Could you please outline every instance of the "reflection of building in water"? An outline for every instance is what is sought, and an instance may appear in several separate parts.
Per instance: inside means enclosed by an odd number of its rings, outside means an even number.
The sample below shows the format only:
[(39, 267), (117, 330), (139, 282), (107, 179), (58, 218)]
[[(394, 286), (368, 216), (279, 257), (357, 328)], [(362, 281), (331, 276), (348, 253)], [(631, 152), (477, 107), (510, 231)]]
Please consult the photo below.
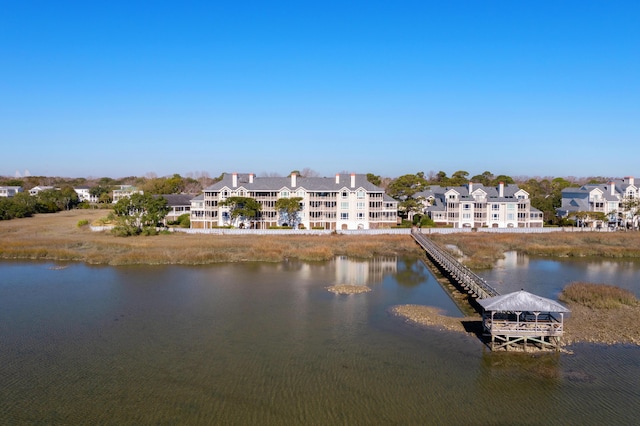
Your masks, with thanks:
[(508, 251), (503, 253), (504, 257), (496, 262), (496, 266), (500, 268), (509, 268), (514, 269), (517, 267), (528, 267), (529, 263), (529, 257), (526, 255), (517, 251)]
[(393, 256), (382, 257), (377, 257), (364, 261), (359, 261), (347, 258), (346, 256), (339, 256), (335, 258), (336, 283), (340, 284), (359, 285), (366, 285), (381, 282), (385, 274), (394, 273), (397, 271), (397, 257)]

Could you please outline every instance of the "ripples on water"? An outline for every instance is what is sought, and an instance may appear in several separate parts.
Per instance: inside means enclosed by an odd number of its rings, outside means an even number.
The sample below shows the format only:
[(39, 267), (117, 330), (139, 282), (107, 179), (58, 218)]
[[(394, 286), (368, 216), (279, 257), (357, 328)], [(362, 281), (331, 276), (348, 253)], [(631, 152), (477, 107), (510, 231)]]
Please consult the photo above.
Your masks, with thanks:
[[(67, 269), (50, 270), (51, 264), (0, 262), (0, 372), (0, 419), (3, 424), (63, 423), (158, 424), (517, 424), (566, 423), (574, 424), (633, 423), (640, 412), (638, 348), (577, 345), (573, 355), (515, 356), (488, 352), (475, 337), (409, 326), (386, 312), (390, 306), (402, 303), (432, 304), (455, 316), (461, 314), (422, 264), (411, 259), (381, 259), (371, 262), (337, 261), (311, 265), (298, 263), (230, 265), (199, 267), (92, 267), (71, 264)], [(324, 287), (341, 283), (372, 286), (371, 293), (348, 296), (332, 295)]]

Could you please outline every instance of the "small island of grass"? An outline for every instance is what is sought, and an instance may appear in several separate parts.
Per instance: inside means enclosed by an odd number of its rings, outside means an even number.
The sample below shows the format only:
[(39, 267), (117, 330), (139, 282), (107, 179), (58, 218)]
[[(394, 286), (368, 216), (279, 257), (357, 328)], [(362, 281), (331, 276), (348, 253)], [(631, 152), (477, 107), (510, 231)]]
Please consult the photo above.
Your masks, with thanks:
[(343, 284), (341, 285), (336, 285), (328, 287), (327, 286), (327, 290), (335, 294), (345, 295), (366, 293), (371, 291), (371, 288), (361, 285), (351, 285)]

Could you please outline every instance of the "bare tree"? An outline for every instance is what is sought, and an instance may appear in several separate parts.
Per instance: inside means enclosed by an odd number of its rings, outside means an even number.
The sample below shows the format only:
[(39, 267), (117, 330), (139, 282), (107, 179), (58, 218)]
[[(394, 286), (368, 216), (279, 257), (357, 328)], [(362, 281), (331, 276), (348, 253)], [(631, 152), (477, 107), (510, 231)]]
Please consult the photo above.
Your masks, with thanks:
[(320, 177), (320, 173), (310, 168), (306, 167), (302, 169), (301, 174), (302, 177)]

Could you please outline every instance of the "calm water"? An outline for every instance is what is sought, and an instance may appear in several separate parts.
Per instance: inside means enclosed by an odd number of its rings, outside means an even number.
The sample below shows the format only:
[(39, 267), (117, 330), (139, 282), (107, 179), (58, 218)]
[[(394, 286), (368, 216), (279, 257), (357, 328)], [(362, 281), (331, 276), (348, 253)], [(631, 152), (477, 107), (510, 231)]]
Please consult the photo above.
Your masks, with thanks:
[(640, 299), (640, 262), (596, 259), (584, 260), (568, 259), (560, 261), (541, 258), (532, 258), (514, 251), (505, 253), (505, 258), (499, 261), (492, 270), (482, 271), (477, 273), (484, 278), (502, 294), (523, 289), (533, 292), (541, 296), (556, 299), (563, 288), (571, 282), (576, 281), (610, 284), (632, 291)]
[[(574, 354), (536, 357), (491, 353), (474, 337), (412, 327), (387, 313), (389, 306), (406, 302), (439, 306), (452, 316), (461, 314), (420, 261), (382, 258), (371, 262), (351, 262), (341, 258), (329, 263), (236, 264), (199, 267), (94, 267), (73, 263), (60, 270), (43, 263), (0, 263), (0, 424), (491, 424), (635, 424), (640, 413), (640, 348), (574, 345)], [(325, 286), (345, 283), (371, 286), (372, 293), (338, 297), (326, 291)], [(545, 296), (553, 295), (559, 283), (544, 287)], [(510, 267), (503, 265), (500, 270), (506, 274)]]

